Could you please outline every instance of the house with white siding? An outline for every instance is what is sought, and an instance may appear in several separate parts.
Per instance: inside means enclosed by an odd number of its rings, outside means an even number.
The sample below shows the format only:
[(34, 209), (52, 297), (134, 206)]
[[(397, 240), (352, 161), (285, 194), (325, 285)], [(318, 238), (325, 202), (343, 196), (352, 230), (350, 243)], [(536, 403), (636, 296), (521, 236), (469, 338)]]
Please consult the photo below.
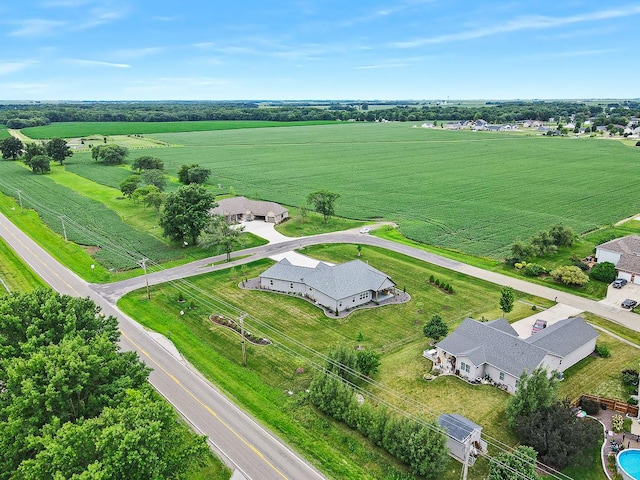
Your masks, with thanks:
[(514, 393), (518, 387), (519, 378), (523, 372), (530, 373), (538, 367), (546, 368), (548, 372), (563, 372), (593, 352), (598, 335), (597, 331), (580, 317), (574, 317), (560, 321), (525, 339), (521, 339), (511, 325), (503, 318), (489, 322), (479, 322), (470, 318), (465, 319), (456, 330), (436, 345), (436, 351), (433, 357), (435, 367), (446, 373), (453, 373), (470, 381), (486, 378), (502, 386), (507, 392)]
[(640, 284), (640, 236), (636, 235), (630, 235), (609, 241), (596, 247), (596, 259), (598, 263), (607, 262), (613, 263), (616, 267), (618, 278), (622, 278), (632, 283)]
[(320, 262), (314, 267), (310, 267), (294, 265), (285, 258), (262, 273), (259, 278), (261, 289), (302, 296), (316, 303), (332, 312), (340, 312), (372, 302), (376, 303), (392, 298), (395, 294), (395, 284), (389, 276), (359, 260), (355, 260), (337, 265), (330, 265)]

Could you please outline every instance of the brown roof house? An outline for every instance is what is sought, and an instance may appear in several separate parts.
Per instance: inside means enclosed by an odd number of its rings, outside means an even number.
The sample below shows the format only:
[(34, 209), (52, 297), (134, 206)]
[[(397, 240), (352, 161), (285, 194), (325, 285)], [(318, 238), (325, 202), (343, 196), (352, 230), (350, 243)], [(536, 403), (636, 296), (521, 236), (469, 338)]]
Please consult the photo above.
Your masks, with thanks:
[(288, 210), (280, 205), (274, 202), (247, 199), (246, 197), (233, 197), (218, 201), (218, 206), (210, 210), (210, 214), (224, 216), (229, 223), (245, 221), (262, 220), (268, 223), (273, 223), (277, 224), (288, 218)]
[(610, 262), (614, 264), (618, 273), (618, 278), (622, 278), (633, 283), (640, 284), (640, 236), (636, 235), (631, 235), (618, 238), (602, 244), (596, 248), (596, 258), (599, 263), (606, 262)]

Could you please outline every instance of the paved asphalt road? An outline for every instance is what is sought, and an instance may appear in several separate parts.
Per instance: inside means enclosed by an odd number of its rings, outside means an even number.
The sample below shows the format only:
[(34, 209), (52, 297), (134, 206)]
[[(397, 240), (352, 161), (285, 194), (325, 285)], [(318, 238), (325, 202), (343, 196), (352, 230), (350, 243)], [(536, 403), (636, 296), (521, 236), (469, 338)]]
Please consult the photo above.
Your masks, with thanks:
[(122, 332), (121, 347), (125, 350), (136, 350), (140, 356), (153, 370), (150, 376), (150, 383), (180, 412), (196, 431), (209, 437), (212, 449), (236, 472), (234, 477), (258, 480), (307, 479), (313, 480), (324, 478), (320, 473), (231, 402), (193, 368), (173, 356), (143, 330), (141, 326), (118, 310), (115, 306), (93, 290), (79, 277), (65, 268), (10, 222), (5, 216), (0, 214), (0, 235), (46, 283), (60, 293), (91, 298), (100, 306), (105, 314), (117, 317)]
[[(212, 264), (225, 259), (224, 255), (201, 260), (184, 265), (155, 272), (148, 275), (150, 285), (159, 284), (251, 262), (263, 258), (306, 246), (330, 243), (348, 243), (378, 246), (390, 250), (464, 274), (500, 285), (512, 287), (516, 290), (565, 304), (580, 310), (593, 313), (601, 317), (618, 323), (636, 331), (640, 331), (640, 316), (616, 306), (609, 305), (520, 279), (472, 266), (409, 246), (372, 236), (360, 234), (357, 229), (294, 239), (286, 242), (261, 246), (234, 252), (230, 263)], [(126, 293), (145, 286), (144, 276), (109, 284), (94, 284), (90, 287), (113, 303)]]

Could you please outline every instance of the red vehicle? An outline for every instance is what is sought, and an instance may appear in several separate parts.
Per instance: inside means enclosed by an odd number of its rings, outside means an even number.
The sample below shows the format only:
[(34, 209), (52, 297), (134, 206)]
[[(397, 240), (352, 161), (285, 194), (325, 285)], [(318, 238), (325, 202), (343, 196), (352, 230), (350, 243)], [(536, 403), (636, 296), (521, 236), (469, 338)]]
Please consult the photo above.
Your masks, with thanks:
[(537, 333), (543, 330), (547, 326), (547, 322), (548, 321), (539, 319), (535, 321), (535, 322), (532, 329), (532, 335)]

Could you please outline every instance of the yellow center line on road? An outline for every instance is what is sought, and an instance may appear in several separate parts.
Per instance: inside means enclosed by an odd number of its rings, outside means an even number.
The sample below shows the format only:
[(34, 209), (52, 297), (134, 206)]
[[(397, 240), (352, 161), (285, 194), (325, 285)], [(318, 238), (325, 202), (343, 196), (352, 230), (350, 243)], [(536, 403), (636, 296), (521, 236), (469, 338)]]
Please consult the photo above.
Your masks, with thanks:
[(157, 362), (143, 349), (136, 343), (124, 332), (120, 330), (121, 335), (127, 339), (137, 350), (141, 352), (155, 365), (181, 388), (215, 418), (253, 452), (284, 479), (288, 479), (289, 478), (274, 465), (266, 459), (263, 453), (258, 450), (255, 446), (250, 443), (223, 420), (219, 416), (214, 410), (203, 402), (192, 392), (188, 389), (174, 376), (165, 369)]
[[(79, 297), (83, 296), (73, 287), (68, 283), (54, 270), (36, 253), (30, 248), (17, 236), (12, 232), (4, 225), (1, 226), (7, 234), (14, 238), (16, 242), (20, 244), (24, 249), (32, 254), (34, 258), (38, 260), (45, 269), (46, 269), (65, 285), (73, 292)], [(35, 272), (34, 266), (30, 264), (28, 260), (23, 258), (27, 264), (29, 264)], [(16, 253), (20, 254), (16, 250)]]

